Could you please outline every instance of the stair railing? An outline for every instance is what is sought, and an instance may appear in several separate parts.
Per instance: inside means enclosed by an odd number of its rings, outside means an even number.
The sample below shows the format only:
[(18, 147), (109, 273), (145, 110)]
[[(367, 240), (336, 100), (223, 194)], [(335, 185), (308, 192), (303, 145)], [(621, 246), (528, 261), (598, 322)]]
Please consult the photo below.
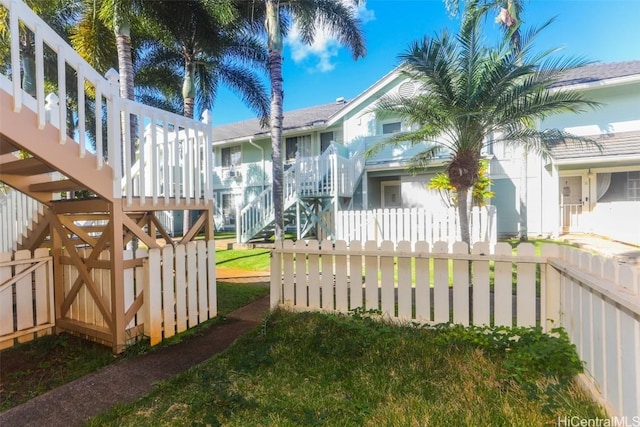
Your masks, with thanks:
[[(238, 242), (246, 242), (274, 221), (273, 194), (272, 185), (267, 187), (246, 205), (242, 209), (238, 209), (236, 216), (236, 233)], [(295, 165), (285, 171), (283, 175), (283, 196), (284, 210), (286, 210), (294, 204), (297, 198), (296, 171)]]
[[(283, 183), (284, 211), (291, 207), (299, 197), (310, 197), (337, 196), (351, 197), (362, 175), (364, 168), (364, 144), (360, 145), (357, 151), (347, 158), (339, 153), (339, 147), (334, 142), (318, 157), (306, 157), (296, 156), (296, 161), (284, 172)], [(268, 186), (245, 206), (237, 212), (236, 234), (238, 242), (246, 242), (274, 221), (272, 186)]]
[(33, 225), (39, 214), (44, 213), (44, 206), (36, 200), (25, 194), (2, 185), (0, 188), (0, 218), (3, 218), (0, 222), (0, 252), (8, 252), (17, 250), (27, 230)]
[[(10, 41), (10, 64), (0, 74), (0, 89), (13, 96), (13, 108), (16, 113), (27, 107), (37, 115), (36, 126), (42, 130), (48, 121), (45, 106), (45, 70), (55, 69), (55, 95), (62, 100), (76, 100), (74, 107), (64, 101), (59, 105), (57, 125), (60, 145), (74, 139), (78, 146), (78, 157), (95, 156), (96, 169), (101, 170), (106, 162), (112, 169), (112, 198), (125, 198), (128, 205), (133, 204), (133, 197), (138, 197), (141, 207), (151, 200), (153, 204), (174, 202), (188, 204), (202, 200), (207, 203), (213, 199), (211, 134), (211, 125), (128, 100), (120, 97), (117, 85), (117, 72), (108, 73), (107, 80), (95, 70), (21, 0), (0, 0), (8, 14)], [(34, 44), (35, 88), (30, 94), (23, 90), (21, 74), (23, 54), (20, 41), (28, 33)], [(137, 129), (132, 123), (142, 126), (150, 125), (157, 131), (150, 133), (149, 138), (137, 137)], [(132, 167), (140, 159), (139, 179), (133, 179)], [(67, 129), (67, 117), (73, 117), (78, 124), (76, 129)], [(136, 151), (130, 149), (137, 146)]]

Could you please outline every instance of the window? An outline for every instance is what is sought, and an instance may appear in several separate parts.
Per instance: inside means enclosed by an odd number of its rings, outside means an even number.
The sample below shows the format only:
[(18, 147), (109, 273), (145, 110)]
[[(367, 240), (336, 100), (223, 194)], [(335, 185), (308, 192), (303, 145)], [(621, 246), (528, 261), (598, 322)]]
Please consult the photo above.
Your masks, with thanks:
[(241, 162), (241, 146), (234, 146), (232, 147), (226, 147), (221, 149), (221, 166), (229, 168), (239, 166)]
[(334, 133), (332, 132), (324, 132), (320, 134), (320, 153), (324, 153), (334, 139)]
[(292, 137), (286, 138), (285, 143), (285, 160), (288, 161), (295, 160), (298, 150), (301, 157), (311, 157), (311, 135), (303, 135), (305, 136)]
[(401, 122), (394, 122), (392, 123), (386, 123), (382, 125), (382, 133), (385, 134), (389, 134), (396, 133), (401, 131)]
[(640, 171), (636, 171), (632, 172), (627, 172), (627, 199), (629, 200), (640, 201)]

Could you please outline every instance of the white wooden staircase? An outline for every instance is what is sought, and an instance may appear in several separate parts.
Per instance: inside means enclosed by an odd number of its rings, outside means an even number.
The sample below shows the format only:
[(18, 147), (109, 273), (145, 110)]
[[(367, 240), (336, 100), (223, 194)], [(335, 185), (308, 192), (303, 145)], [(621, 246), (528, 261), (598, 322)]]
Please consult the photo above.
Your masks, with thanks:
[[(344, 147), (333, 143), (318, 157), (297, 157), (295, 163), (284, 172), (283, 187), (284, 213), (295, 223), (297, 238), (304, 238), (313, 233), (317, 239), (319, 234), (323, 237), (334, 237), (334, 230), (330, 223), (330, 217), (346, 203), (350, 201), (362, 177), (364, 167), (363, 144), (354, 152), (350, 152)], [(259, 195), (238, 212), (237, 238), (238, 242), (245, 243), (256, 238), (266, 237), (273, 234), (274, 212), (272, 194), (272, 187), (268, 186)]]
[[(116, 80), (105, 78), (96, 71), (20, 0), (0, 0), (0, 7), (8, 14), (11, 54), (9, 63), (0, 64), (0, 182), (40, 202), (42, 215), (32, 234), (23, 244), (31, 248), (38, 247), (46, 236), (50, 239), (54, 260), (56, 300), (56, 325), (112, 345), (115, 351), (122, 351), (125, 341), (141, 331), (128, 331), (126, 325), (142, 303), (141, 299), (128, 308), (124, 307), (122, 285), (125, 265), (142, 265), (143, 259), (123, 260), (123, 249), (134, 238), (151, 248), (158, 247), (156, 233), (163, 235), (168, 243), (173, 244), (154, 212), (175, 210), (199, 210), (202, 214), (182, 240), (191, 240), (202, 229), (208, 239), (213, 236), (212, 150), (212, 137), (210, 125), (120, 98)], [(107, 323), (104, 327), (69, 321), (65, 316), (81, 288), (88, 290)], [(36, 89), (29, 94), (23, 90), (21, 79), (26, 52), (22, 49), (21, 40), (33, 40)], [(107, 292), (96, 288), (91, 275), (98, 268), (107, 270), (111, 278), (111, 289)], [(90, 197), (60, 199), (59, 193), (70, 194), (82, 190)], [(106, 260), (100, 261), (104, 251), (110, 252)], [(55, 90), (45, 97), (45, 87)], [(64, 276), (72, 269), (71, 277)]]

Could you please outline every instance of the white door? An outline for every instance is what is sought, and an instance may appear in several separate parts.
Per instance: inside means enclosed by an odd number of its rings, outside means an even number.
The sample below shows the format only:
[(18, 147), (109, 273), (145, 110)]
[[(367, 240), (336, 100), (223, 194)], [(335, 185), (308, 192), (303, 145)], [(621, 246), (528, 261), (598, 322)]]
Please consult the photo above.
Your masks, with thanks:
[(564, 176), (560, 178), (561, 217), (563, 233), (581, 231), (580, 217), (582, 213), (583, 202), (582, 189), (582, 176)]
[(399, 181), (391, 181), (387, 182), (381, 182), (382, 204), (382, 208), (401, 208), (402, 206), (401, 185)]

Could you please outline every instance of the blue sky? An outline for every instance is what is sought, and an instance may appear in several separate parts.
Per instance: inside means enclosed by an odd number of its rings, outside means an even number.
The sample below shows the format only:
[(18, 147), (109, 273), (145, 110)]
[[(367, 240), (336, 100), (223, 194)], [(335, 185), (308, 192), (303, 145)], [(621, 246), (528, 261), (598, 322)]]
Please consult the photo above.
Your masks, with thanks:
[[(397, 57), (412, 41), (437, 32), (445, 28), (457, 29), (459, 21), (448, 14), (442, 0), (370, 0), (359, 10), (367, 47), (367, 56), (354, 62), (348, 50), (337, 45), (331, 37), (320, 34), (315, 45), (311, 47), (301, 46), (293, 36), (289, 38), (285, 46), (283, 69), (285, 95), (284, 100), (285, 111), (333, 102), (339, 97), (352, 99), (398, 65)], [(525, 11), (523, 17), (526, 26), (538, 26), (556, 15), (556, 21), (541, 34), (536, 45), (541, 48), (561, 47), (563, 55), (584, 57), (598, 62), (611, 62), (631, 60), (640, 60), (640, 0), (525, 0)], [(215, 125), (254, 118), (254, 114), (244, 106), (237, 96), (222, 88), (219, 93), (213, 111), (213, 121)], [(497, 24), (489, 21), (488, 28), (497, 28)]]

